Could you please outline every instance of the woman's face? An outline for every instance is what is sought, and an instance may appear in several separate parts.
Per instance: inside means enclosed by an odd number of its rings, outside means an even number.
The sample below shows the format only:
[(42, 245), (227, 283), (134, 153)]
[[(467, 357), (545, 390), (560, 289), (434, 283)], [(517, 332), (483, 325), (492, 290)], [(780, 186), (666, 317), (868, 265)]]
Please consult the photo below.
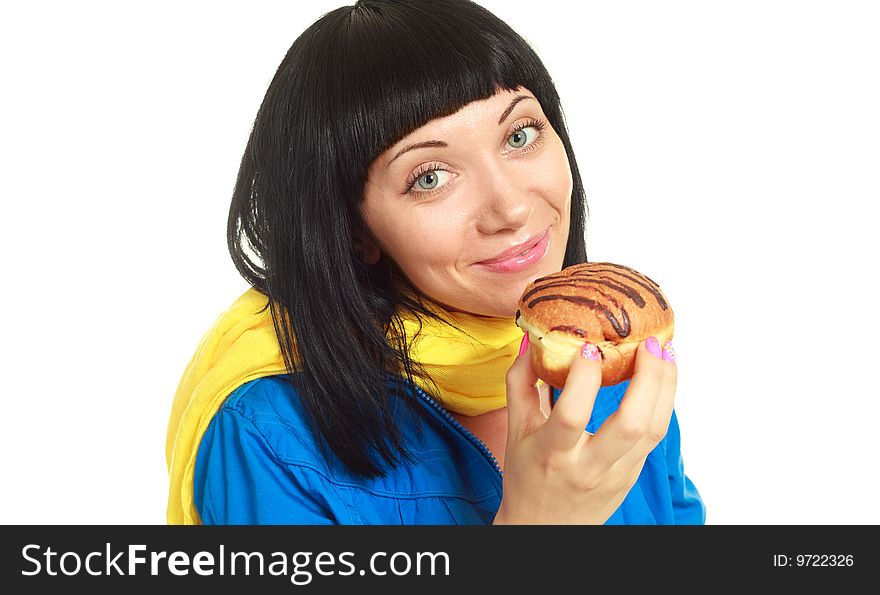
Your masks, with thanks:
[(451, 310), (496, 317), (513, 317), (523, 288), (534, 279), (561, 270), (569, 231), (572, 177), (564, 146), (532, 93), (522, 87), (515, 92), (502, 91), (491, 98), (470, 103), (452, 115), (430, 121), (379, 156), (369, 167), (362, 210), (370, 237), (359, 237), (359, 245), (368, 264), (376, 263), (381, 252), (387, 254), (421, 293)]

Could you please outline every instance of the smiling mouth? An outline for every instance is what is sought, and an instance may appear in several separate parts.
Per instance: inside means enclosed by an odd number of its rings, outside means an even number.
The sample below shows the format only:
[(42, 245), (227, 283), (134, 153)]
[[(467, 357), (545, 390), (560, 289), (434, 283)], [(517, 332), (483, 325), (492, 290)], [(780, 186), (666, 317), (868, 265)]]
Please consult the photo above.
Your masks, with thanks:
[(540, 239), (533, 244), (525, 248), (517, 254), (514, 256), (520, 256), (524, 254), (530, 250), (537, 244)]
[(506, 250), (498, 256), (478, 262), (477, 264), (492, 264), (512, 259), (522, 255), (531, 250), (541, 241), (546, 237), (549, 231), (549, 227), (541, 233), (533, 236), (521, 244), (520, 248)]
[(512, 254), (506, 255), (502, 257), (497, 257), (491, 260), (478, 262), (477, 265), (492, 272), (501, 273), (513, 273), (523, 271), (531, 267), (543, 259), (549, 248), (550, 240), (549, 228), (534, 241), (530, 240), (526, 246)]

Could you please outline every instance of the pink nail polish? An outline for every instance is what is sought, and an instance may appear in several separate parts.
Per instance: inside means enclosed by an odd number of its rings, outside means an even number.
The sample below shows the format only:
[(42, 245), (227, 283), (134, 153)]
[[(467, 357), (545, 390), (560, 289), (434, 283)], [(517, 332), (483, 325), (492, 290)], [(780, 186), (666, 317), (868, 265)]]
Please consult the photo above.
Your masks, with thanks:
[(598, 361), (601, 359), (601, 354), (599, 350), (596, 345), (590, 342), (583, 343), (580, 354), (583, 358), (591, 360)]
[(666, 343), (663, 349), (662, 357), (664, 361), (674, 364), (676, 360), (675, 351), (671, 340), (666, 342)]
[(658, 358), (662, 357), (661, 353), (661, 349), (658, 340), (653, 335), (646, 340), (646, 346), (648, 351), (653, 355)]
[(525, 331), (519, 350), (519, 354), (521, 357), (528, 347), (529, 343), (529, 333)]

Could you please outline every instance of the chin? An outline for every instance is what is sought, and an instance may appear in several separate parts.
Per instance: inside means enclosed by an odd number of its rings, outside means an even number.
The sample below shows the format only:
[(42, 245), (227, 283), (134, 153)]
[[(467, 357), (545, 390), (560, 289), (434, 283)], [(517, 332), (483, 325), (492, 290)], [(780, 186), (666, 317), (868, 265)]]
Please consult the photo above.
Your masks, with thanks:
[(514, 319), (518, 306), (522, 290), (520, 290), (513, 294), (509, 295), (504, 301), (484, 306), (478, 313), (485, 316)]
[(483, 316), (514, 319), (518, 308), (520, 298), (526, 287), (538, 278), (560, 271), (561, 267), (548, 266), (532, 271), (527, 275), (516, 279), (512, 279), (502, 287), (497, 286), (493, 289), (486, 289), (484, 295), (491, 294), (498, 299), (490, 303), (482, 302), (473, 302), (452, 307), (455, 309)]
[(478, 316), (500, 318), (507, 318), (514, 319), (522, 291), (518, 291), (514, 294), (510, 294), (502, 301), (487, 303), (485, 301), (464, 303), (459, 300), (451, 302), (446, 302), (435, 300), (434, 301), (447, 310), (453, 312), (462, 312)]

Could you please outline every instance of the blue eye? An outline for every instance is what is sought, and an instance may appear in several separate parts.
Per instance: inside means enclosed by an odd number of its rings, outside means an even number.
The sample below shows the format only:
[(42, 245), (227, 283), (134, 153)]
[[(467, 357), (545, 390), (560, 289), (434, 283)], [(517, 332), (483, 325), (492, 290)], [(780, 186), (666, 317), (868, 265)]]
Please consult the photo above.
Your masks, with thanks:
[(417, 194), (424, 193), (430, 193), (446, 182), (441, 182), (441, 178), (448, 177), (448, 171), (438, 164), (430, 163), (422, 166), (412, 176), (407, 179), (405, 186), (404, 193), (413, 192)]
[[(538, 129), (534, 126), (526, 126), (513, 132), (508, 139), (508, 143), (515, 148), (521, 148), (526, 145), (529, 139), (533, 140), (537, 137)], [(529, 136), (525, 133), (528, 129), (534, 131)]]
[(434, 169), (427, 171), (418, 177), (415, 183), (421, 190), (434, 190), (439, 184), (440, 173), (446, 170)]
[[(513, 130), (508, 138), (508, 144), (514, 148), (520, 149), (526, 146), (533, 147), (542, 136), (542, 132), (548, 124), (543, 120), (530, 119), (520, 124)], [(530, 130), (529, 134), (525, 133)]]

